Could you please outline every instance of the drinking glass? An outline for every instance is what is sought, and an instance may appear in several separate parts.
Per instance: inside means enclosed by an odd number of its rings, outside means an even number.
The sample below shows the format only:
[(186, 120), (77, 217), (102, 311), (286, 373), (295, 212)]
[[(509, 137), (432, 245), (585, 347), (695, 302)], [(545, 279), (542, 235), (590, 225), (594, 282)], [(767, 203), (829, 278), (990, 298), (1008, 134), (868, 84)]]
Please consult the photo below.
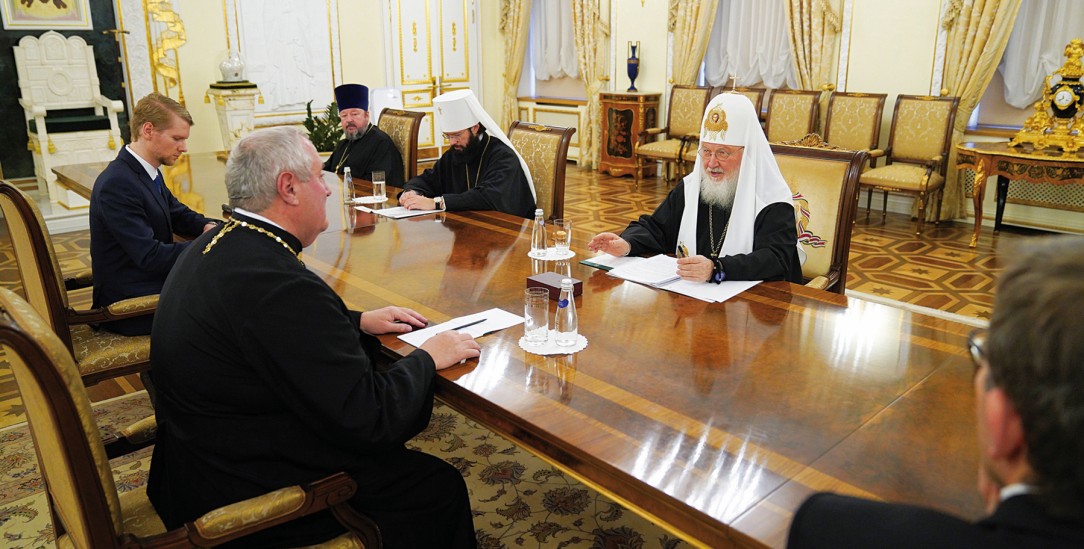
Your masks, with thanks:
[(564, 219), (555, 219), (552, 224), (553, 228), (552, 232), (553, 236), (556, 254), (560, 257), (568, 254), (571, 238), (572, 225), (570, 220)]
[(548, 339), (549, 291), (545, 288), (534, 287), (525, 289), (524, 308), (525, 344), (535, 346), (545, 344)]
[(385, 171), (375, 171), (371, 173), (373, 178), (372, 185), (374, 198), (380, 201), (386, 200)]

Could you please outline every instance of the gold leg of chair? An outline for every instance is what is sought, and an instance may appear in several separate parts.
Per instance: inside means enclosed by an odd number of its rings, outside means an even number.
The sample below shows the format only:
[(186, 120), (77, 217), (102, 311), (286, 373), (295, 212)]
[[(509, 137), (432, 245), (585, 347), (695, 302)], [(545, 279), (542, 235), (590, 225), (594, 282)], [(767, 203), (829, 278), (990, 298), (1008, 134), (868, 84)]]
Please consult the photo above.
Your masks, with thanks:
[(919, 204), (918, 205), (918, 215), (916, 235), (917, 236), (921, 235), (925, 219), (926, 199), (925, 193), (918, 195)]
[(639, 155), (634, 153), (635, 160), (634, 175), (634, 179), (638, 184), (641, 180), (642, 176), (643, 164), (642, 157)]

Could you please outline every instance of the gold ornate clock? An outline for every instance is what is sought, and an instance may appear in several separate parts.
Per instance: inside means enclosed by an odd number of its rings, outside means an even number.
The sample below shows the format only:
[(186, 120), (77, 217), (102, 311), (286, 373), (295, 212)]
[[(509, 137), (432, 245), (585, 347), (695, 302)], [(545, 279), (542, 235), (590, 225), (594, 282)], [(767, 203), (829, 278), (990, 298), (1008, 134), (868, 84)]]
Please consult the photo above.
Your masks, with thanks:
[(1084, 86), (1081, 82), (1084, 71), (1081, 60), (1084, 55), (1084, 42), (1080, 39), (1072, 39), (1065, 49), (1066, 62), (1062, 67), (1046, 78), (1043, 97), (1035, 103), (1035, 113), (1026, 120), (1022, 128), (1009, 144), (1015, 146), (1030, 143), (1037, 149), (1043, 149), (1047, 147), (1058, 147), (1067, 152), (1074, 152), (1084, 147)]

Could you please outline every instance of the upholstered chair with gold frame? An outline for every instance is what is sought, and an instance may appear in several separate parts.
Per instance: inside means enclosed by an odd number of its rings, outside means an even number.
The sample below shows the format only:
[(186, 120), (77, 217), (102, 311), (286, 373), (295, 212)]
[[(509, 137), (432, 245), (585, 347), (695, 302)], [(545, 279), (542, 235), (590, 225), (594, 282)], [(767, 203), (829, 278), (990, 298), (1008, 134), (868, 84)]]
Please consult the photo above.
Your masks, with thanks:
[(508, 132), (508, 136), (515, 150), (524, 158), (532, 177), (535, 189), (537, 207), (543, 209), (545, 220), (558, 219), (564, 216), (563, 210), (568, 147), (576, 128), (551, 126), (517, 121), (513, 121)]
[(763, 104), (764, 97), (766, 93), (766, 88), (740, 87), (735, 87), (728, 89), (723, 86), (718, 86), (720, 93), (730, 91), (744, 95), (751, 101), (754, 106), (759, 119), (763, 122), (764, 118)]
[(348, 505), (356, 490), (356, 482), (342, 472), (305, 485), (292, 486), (216, 509), (176, 530), (167, 531), (147, 497), (145, 488), (118, 493), (80, 374), (61, 340), (28, 303), (7, 289), (0, 289), (0, 347), (10, 365), (26, 409), (27, 419), (37, 453), (59, 547), (100, 548), (170, 547), (212, 547), (328, 508), (348, 532), (320, 547), (379, 547), (380, 535), (376, 525)]
[(150, 336), (124, 336), (103, 330), (95, 330), (89, 324), (153, 314), (158, 300), (157, 295), (124, 300), (103, 308), (76, 310), (70, 306), (67, 290), (89, 282), (89, 276), (80, 281), (65, 282), (47, 229), (39, 209), (27, 195), (6, 181), (0, 183), (0, 209), (8, 225), (22, 283), (27, 299), (47, 321), (76, 361), (85, 384), (92, 385), (106, 379), (143, 371), (149, 369)]
[(883, 110), (887, 94), (852, 92), (833, 92), (829, 99), (823, 137), (824, 141), (834, 146), (851, 150), (867, 150), (870, 155), (870, 166), (875, 167), (876, 158), (883, 156), (883, 151), (878, 148)]
[(57, 185), (53, 168), (59, 165), (111, 161), (123, 145), (117, 115), (124, 110), (120, 100), (112, 100), (101, 94), (93, 48), (80, 36), (65, 36), (54, 31), (47, 31), (39, 37), (25, 36), (13, 47), (20, 94), (19, 104), (23, 107), (29, 138), (28, 147), (32, 152), (36, 177), (43, 191), (47, 190), (53, 200), (68, 203), (70, 191)]
[(914, 195), (917, 201), (918, 217), (916, 235), (921, 234), (924, 224), (927, 204), (931, 194), (937, 193), (936, 219), (940, 217), (941, 203), (945, 178), (946, 164), (951, 144), (951, 134), (960, 98), (913, 95), (899, 95), (896, 100), (891, 127), (888, 146), (885, 150), (886, 165), (868, 170), (861, 177), (860, 184), (868, 190), (867, 203), (867, 218), (869, 215), (873, 190), (884, 191), (882, 223), (886, 214), (888, 192)]
[(781, 173), (793, 192), (798, 240), (807, 255), (802, 270), (808, 286), (841, 294), (845, 292), (850, 243), (859, 192), (858, 181), (868, 152), (840, 149), (826, 144), (814, 133), (804, 139), (783, 144), (770, 144)]
[(774, 143), (801, 139), (807, 135), (816, 131), (819, 109), (820, 91), (780, 89), (774, 89), (771, 94), (768, 101), (768, 110), (765, 128), (768, 141)]
[(418, 153), (418, 142), (420, 126), (426, 113), (389, 108), (384, 108), (379, 117), (378, 126), (381, 130), (387, 133), (400, 152), (404, 165), (403, 177), (405, 182), (417, 175)]
[[(636, 174), (641, 174), (644, 162), (663, 161), (666, 165), (665, 179), (670, 182), (685, 175), (687, 163), (683, 160), (683, 152), (690, 147), (694, 150), (698, 147), (698, 143), (703, 115), (713, 91), (712, 87), (703, 87), (675, 85), (672, 89), (667, 114), (667, 126), (660, 128), (650, 128), (640, 133), (634, 151), (636, 166)], [(658, 140), (659, 136), (665, 139)]]

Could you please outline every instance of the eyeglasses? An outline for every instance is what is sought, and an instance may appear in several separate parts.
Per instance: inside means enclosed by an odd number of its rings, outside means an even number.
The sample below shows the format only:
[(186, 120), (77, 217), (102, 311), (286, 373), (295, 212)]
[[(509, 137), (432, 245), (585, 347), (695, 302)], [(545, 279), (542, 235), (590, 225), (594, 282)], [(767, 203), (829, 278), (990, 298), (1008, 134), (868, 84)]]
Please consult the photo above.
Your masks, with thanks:
[(447, 133), (443, 133), (443, 136), (447, 141), (452, 142), (456, 141), (463, 142), (467, 141), (470, 136), (470, 130), (466, 129), (458, 132)]
[(980, 328), (973, 331), (969, 334), (967, 343), (971, 358), (974, 364), (976, 373), (987, 360), (985, 347), (986, 343), (987, 331), (985, 328)]
[(701, 148), (699, 152), (700, 157), (705, 161), (709, 161), (714, 158), (720, 162), (723, 162), (727, 160), (736, 153), (726, 149), (720, 149), (712, 150)]

